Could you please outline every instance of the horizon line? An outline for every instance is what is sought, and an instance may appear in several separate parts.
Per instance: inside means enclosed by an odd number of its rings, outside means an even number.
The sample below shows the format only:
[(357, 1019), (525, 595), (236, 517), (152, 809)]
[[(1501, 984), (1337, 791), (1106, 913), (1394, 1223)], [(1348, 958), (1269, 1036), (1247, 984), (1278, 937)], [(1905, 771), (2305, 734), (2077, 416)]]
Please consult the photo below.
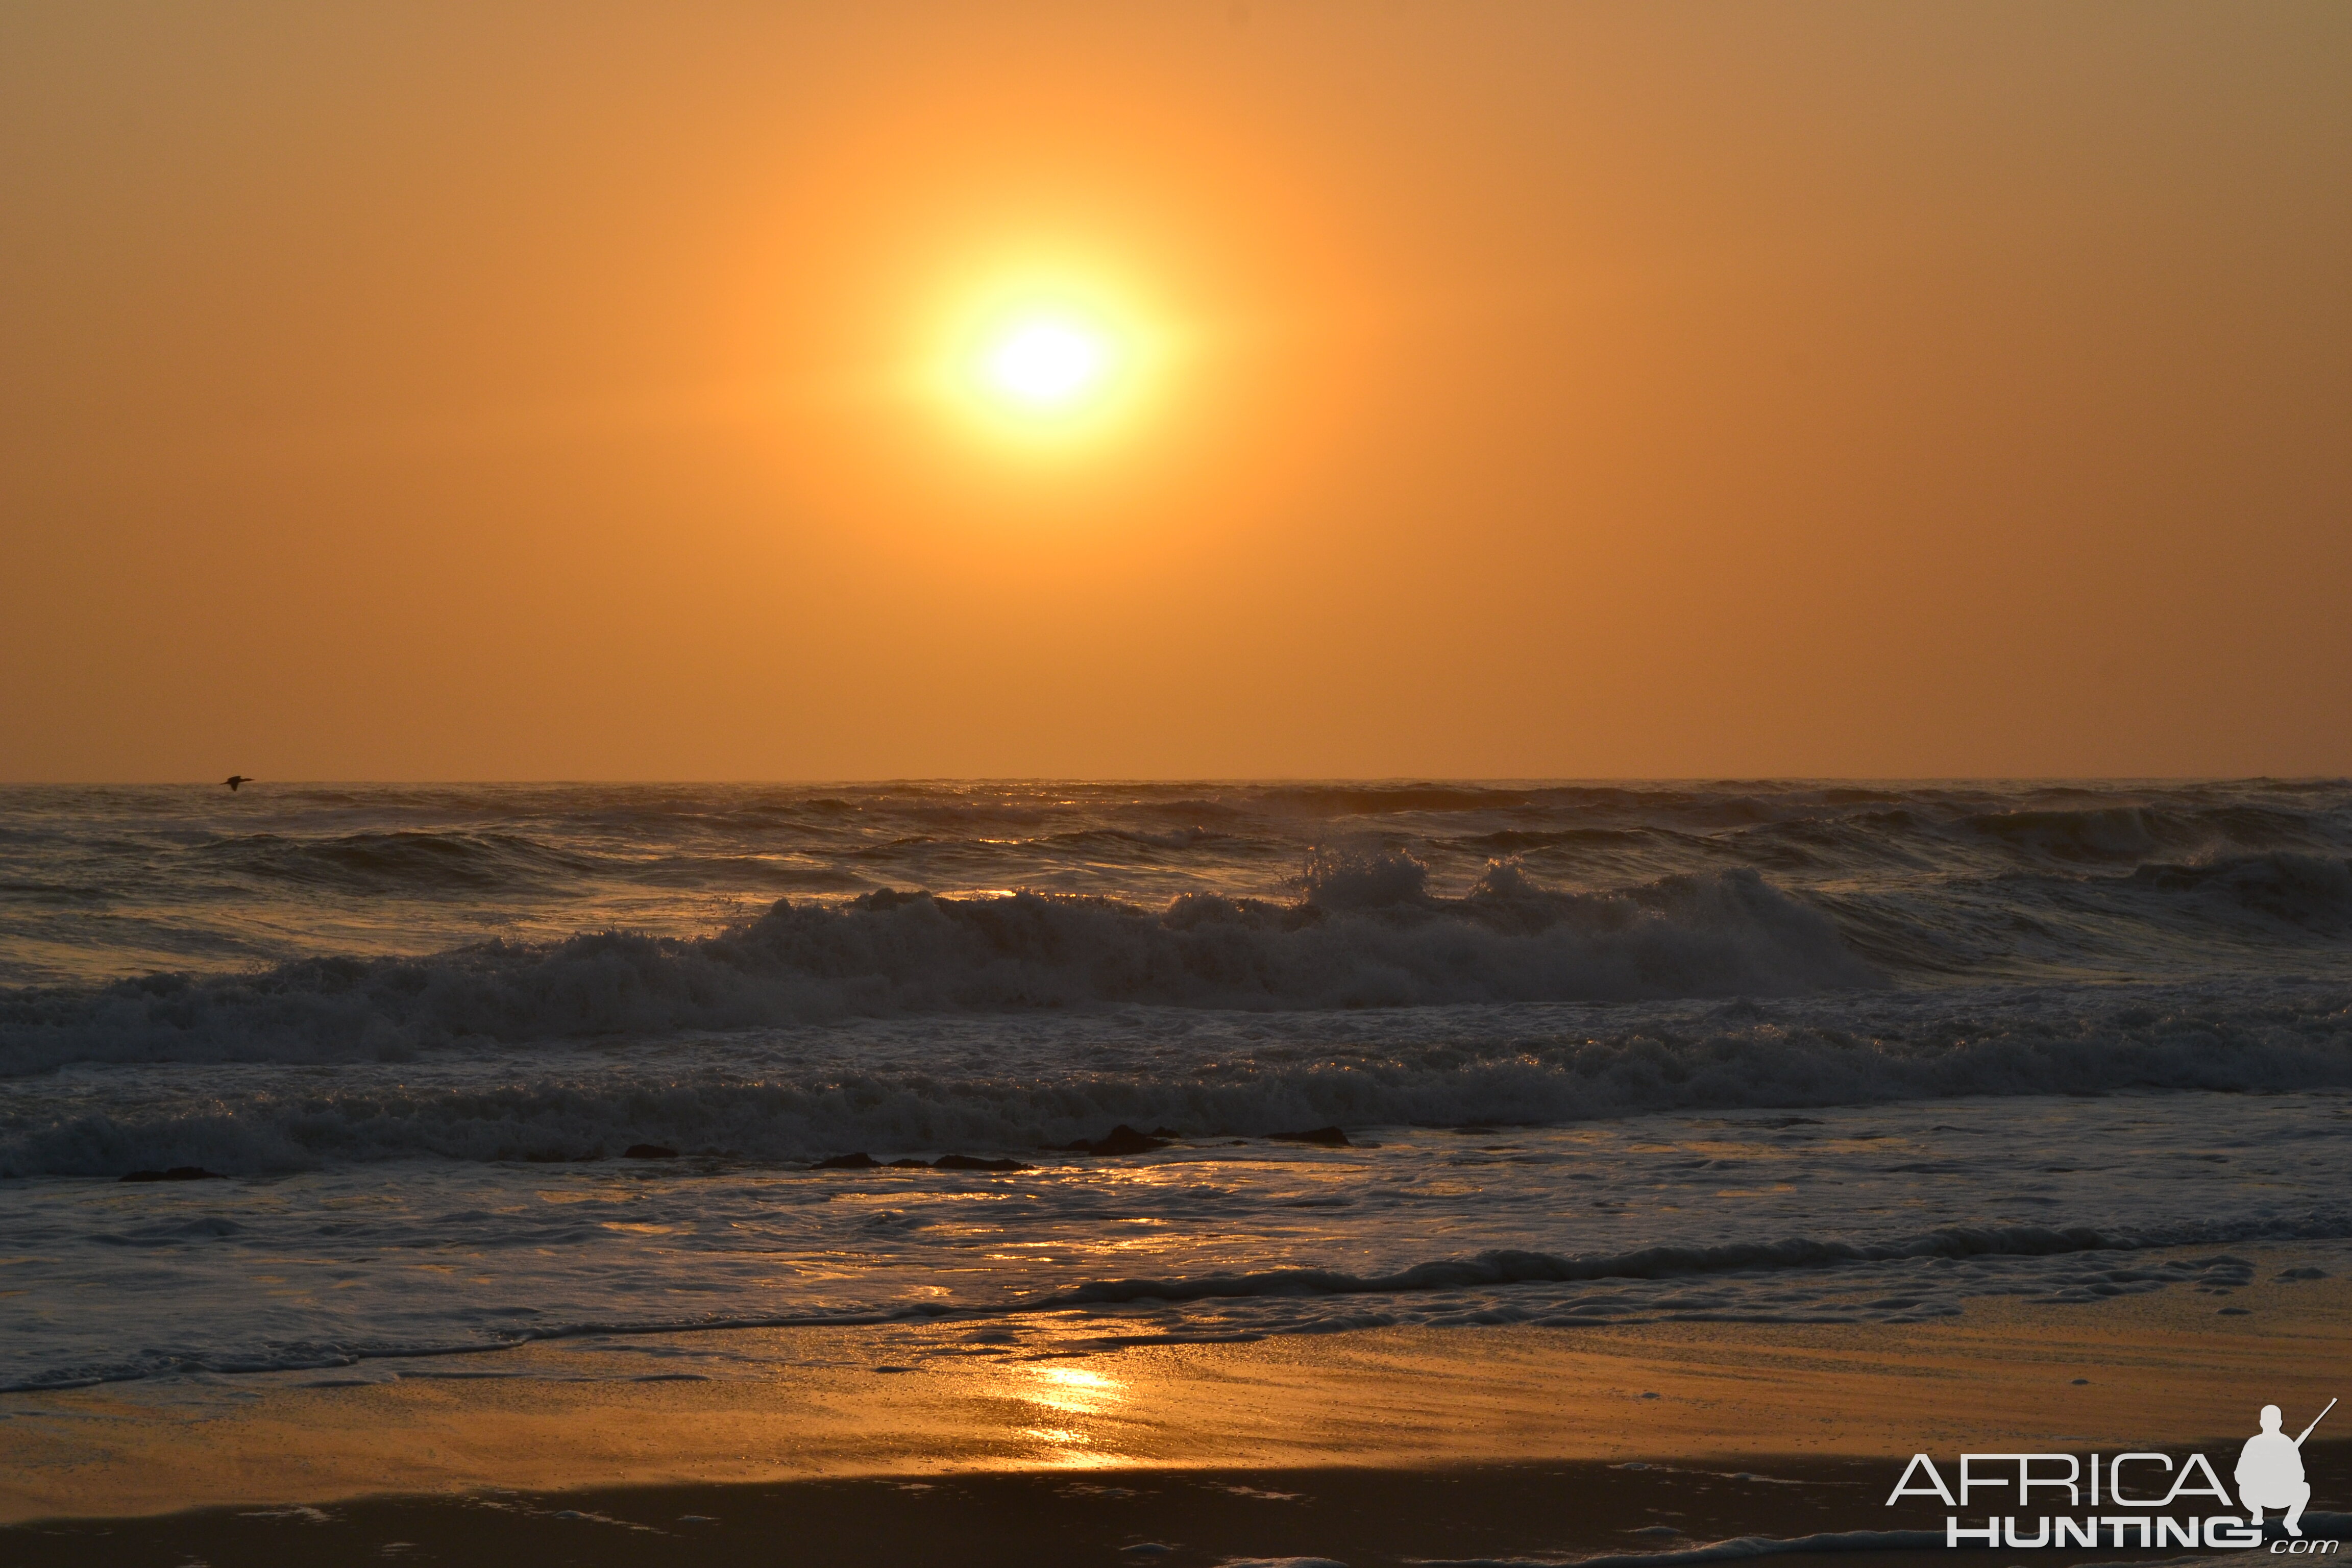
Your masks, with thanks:
[[(855, 777), (667, 776), (242, 778), (244, 784), (265, 788), (295, 789), (371, 787), (738, 787), (863, 789), (938, 784), (1047, 785), (1102, 787), (1122, 785), (1606, 787), (1634, 785), (1874, 785), (1994, 784), (2075, 785), (2267, 784), (2352, 785), (2352, 776), (2339, 773), (2231, 773), (2130, 774), (2061, 773), (1874, 774), (1728, 773), (1682, 774), (914, 774)], [(0, 789), (89, 788), (154, 789), (225, 787), (219, 779), (0, 779)]]

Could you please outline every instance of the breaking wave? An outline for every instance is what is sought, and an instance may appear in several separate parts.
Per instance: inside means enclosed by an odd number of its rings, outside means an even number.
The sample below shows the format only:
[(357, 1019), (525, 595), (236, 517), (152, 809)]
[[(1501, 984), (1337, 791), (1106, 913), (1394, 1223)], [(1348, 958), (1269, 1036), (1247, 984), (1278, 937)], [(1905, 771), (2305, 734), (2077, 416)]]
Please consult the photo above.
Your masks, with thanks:
[(319, 958), (229, 976), (152, 975), (96, 989), (23, 989), (0, 1000), (0, 1074), (19, 1075), (79, 1061), (370, 1059), (472, 1040), (503, 1043), (752, 1027), (854, 1017), (1133, 1004), (1251, 1010), (1790, 994), (1872, 984), (1876, 973), (1845, 947), (1827, 917), (1746, 869), (1673, 877), (1607, 894), (1546, 891), (1503, 861), (1459, 900), (1431, 897), (1420, 863), (1402, 855), (1321, 852), (1310, 862), (1299, 901), (1282, 903), (1188, 893), (1156, 911), (1109, 899), (1021, 893), (959, 898), (886, 890), (834, 905), (779, 901), (760, 917), (704, 938), (668, 938), (612, 931), (546, 944), (491, 943), (422, 958)]

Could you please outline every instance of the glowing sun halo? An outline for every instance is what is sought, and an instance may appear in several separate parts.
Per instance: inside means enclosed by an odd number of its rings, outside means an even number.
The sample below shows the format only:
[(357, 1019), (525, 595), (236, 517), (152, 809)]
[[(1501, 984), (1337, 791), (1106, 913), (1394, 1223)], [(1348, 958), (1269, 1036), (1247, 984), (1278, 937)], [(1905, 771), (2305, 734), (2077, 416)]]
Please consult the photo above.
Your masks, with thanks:
[(1110, 348), (1101, 333), (1074, 321), (1044, 317), (1014, 322), (990, 345), (983, 357), (982, 373), (986, 384), (998, 395), (1017, 405), (1043, 412), (1070, 408), (1100, 389), (1110, 367)]
[(1055, 466), (1120, 450), (1162, 402), (1173, 341), (1171, 329), (1144, 300), (1115, 281), (1059, 267), (1024, 266), (943, 300), (921, 384), (983, 447), (1019, 462), (1034, 458)]

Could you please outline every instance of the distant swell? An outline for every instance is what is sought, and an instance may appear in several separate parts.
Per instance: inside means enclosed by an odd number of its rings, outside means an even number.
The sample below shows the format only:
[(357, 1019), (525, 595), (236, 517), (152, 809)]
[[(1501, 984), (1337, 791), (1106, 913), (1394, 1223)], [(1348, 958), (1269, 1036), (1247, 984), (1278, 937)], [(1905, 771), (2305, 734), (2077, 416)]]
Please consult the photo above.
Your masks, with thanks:
[(1746, 870), (1677, 876), (1609, 894), (1548, 892), (1501, 862), (1464, 899), (1429, 897), (1421, 865), (1402, 856), (1322, 855), (1312, 865), (1302, 902), (1279, 904), (1193, 893), (1156, 911), (1109, 900), (1027, 894), (956, 898), (881, 891), (838, 906), (777, 903), (761, 917), (706, 939), (668, 939), (614, 931), (547, 945), (492, 944), (418, 959), (320, 958), (235, 976), (153, 975), (93, 991), (24, 990), (0, 1001), (0, 1073), (19, 1075), (77, 1061), (367, 1059), (474, 1039), (508, 1043), (816, 1022), (844, 1017), (1134, 1004), (1239, 1009), (1337, 1008), (1496, 1001), (1556, 1001), (1789, 994), (1873, 984), (1874, 973), (1845, 948), (1827, 917)]
[(591, 864), (585, 858), (563, 853), (518, 834), (398, 831), (358, 833), (306, 840), (265, 834), (222, 839), (204, 847), (198, 853), (216, 868), (260, 880), (336, 888), (364, 893), (415, 894), (454, 889), (512, 891), (579, 872)]
[(2236, 913), (2252, 915), (2326, 934), (2352, 932), (2352, 861), (2289, 852), (2227, 857), (2199, 864), (2144, 864), (2136, 868), (2130, 879), (2134, 886), (2200, 901)]
[(2083, 862), (2136, 860), (2167, 849), (2220, 852), (2234, 847), (2315, 846), (2322, 842), (2307, 821), (2290, 812), (2241, 805), (2192, 808), (2134, 805), (2071, 809), (2032, 809), (1978, 814), (1963, 818), (1959, 826), (2016, 851), (2059, 860)]

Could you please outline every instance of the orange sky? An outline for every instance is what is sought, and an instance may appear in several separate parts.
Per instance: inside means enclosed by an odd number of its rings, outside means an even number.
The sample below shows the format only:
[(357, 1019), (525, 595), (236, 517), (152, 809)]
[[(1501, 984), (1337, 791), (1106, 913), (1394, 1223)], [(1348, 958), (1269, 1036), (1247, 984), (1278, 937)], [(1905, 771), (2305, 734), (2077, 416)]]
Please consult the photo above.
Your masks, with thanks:
[[(14, 0), (0, 35), (0, 777), (14, 779), (1086, 776), (2346, 773), (2352, 760), (2352, 5), (1301, 4), (132, 5)], [(1026, 443), (923, 390), (960, 311), (1006, 279), (1076, 278), (1165, 349), (1100, 430)]]

